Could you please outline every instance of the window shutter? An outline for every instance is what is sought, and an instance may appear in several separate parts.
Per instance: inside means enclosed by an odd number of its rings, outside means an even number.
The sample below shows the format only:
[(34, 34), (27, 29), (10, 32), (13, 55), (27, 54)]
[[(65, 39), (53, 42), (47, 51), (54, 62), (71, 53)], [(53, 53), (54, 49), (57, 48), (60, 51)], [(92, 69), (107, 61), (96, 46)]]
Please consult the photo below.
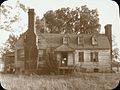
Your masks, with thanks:
[(93, 62), (93, 52), (91, 52), (91, 62)]
[(81, 62), (81, 52), (79, 52), (79, 62)]
[(84, 62), (84, 52), (79, 52), (79, 62)]
[(98, 52), (96, 52), (95, 55), (96, 62), (98, 62)]
[(82, 60), (84, 63), (84, 52), (82, 52)]

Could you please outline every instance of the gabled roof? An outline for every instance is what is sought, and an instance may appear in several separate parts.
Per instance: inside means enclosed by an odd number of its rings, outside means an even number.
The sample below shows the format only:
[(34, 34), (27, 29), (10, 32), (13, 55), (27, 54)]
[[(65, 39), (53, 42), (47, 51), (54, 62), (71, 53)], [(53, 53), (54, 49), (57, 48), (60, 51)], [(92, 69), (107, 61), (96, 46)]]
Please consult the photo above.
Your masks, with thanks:
[(65, 51), (69, 51), (70, 52), (75, 50), (73, 49), (68, 45), (64, 45), (64, 44), (60, 46), (55, 49), (55, 51), (64, 52)]
[(20, 36), (15, 45), (17, 47), (23, 47), (24, 45), (24, 40), (27, 34), (27, 31), (22, 34)]
[[(110, 44), (108, 38), (105, 34), (99, 34), (97, 35), (98, 45), (93, 46), (91, 42), (92, 40), (91, 39), (93, 35), (89, 34), (80, 34), (79, 36), (82, 36), (84, 39), (84, 45), (78, 45), (78, 40), (76, 39), (78, 39), (78, 35), (76, 34), (68, 34), (69, 38), (69, 42), (68, 43), (71, 48), (76, 49), (104, 49), (102, 50), (106, 49), (110, 49)], [(38, 38), (42, 37), (40, 36), (44, 37), (45, 40), (47, 44), (48, 45), (55, 48), (61, 46), (63, 43), (63, 38), (64, 34), (56, 34), (46, 33), (42, 33), (38, 35)], [(41, 44), (40, 49), (43, 49), (41, 48), (45, 46), (46, 45), (42, 46)]]

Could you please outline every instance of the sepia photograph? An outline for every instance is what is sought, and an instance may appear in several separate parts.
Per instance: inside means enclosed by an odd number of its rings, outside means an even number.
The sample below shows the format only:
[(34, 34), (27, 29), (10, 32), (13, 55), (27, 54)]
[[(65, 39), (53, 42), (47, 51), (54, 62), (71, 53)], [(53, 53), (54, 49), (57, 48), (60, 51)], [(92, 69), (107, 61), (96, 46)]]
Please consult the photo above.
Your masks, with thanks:
[(115, 1), (109, 0), (0, 0), (0, 82), (2, 90), (120, 90), (120, 22), (119, 5)]

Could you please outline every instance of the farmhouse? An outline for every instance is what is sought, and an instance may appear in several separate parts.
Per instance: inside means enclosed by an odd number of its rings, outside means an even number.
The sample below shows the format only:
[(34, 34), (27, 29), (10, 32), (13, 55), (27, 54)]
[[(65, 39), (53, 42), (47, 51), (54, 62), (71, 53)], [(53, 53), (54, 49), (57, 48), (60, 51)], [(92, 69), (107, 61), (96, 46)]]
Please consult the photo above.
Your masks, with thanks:
[(39, 67), (44, 63), (42, 63), (44, 60), (44, 52), (51, 47), (55, 54), (55, 56), (59, 66), (58, 67), (59, 70), (67, 70), (72, 69), (77, 66), (84, 69), (87, 72), (110, 72), (111, 70), (111, 51), (112, 47), (111, 30), (111, 24), (106, 25), (105, 28), (105, 34), (97, 34), (99, 33), (91, 34), (55, 34), (47, 33), (35, 32), (34, 23), (34, 10), (32, 9), (30, 9), (28, 13), (28, 30), (24, 33), (21, 36), (16, 44), (15, 61), (16, 67), (20, 69), (20, 70), (31, 69), (39, 69)]
[[(103, 72), (110, 71), (111, 67), (110, 62), (111, 64), (111, 48), (108, 34), (110, 30), (106, 30), (106, 33), (104, 34), (77, 34), (46, 34), (38, 33), (37, 36), (37, 45), (39, 61), (41, 62), (42, 56), (43, 58), (43, 53), (47, 48), (51, 48), (53, 49), (56, 56), (57, 60), (59, 63), (59, 69), (69, 69), (77, 65), (77, 66), (81, 66), (81, 68), (86, 68), (84, 69), (88, 72), (92, 72), (98, 70), (99, 72)], [(111, 25), (107, 25), (106, 27), (111, 27)]]

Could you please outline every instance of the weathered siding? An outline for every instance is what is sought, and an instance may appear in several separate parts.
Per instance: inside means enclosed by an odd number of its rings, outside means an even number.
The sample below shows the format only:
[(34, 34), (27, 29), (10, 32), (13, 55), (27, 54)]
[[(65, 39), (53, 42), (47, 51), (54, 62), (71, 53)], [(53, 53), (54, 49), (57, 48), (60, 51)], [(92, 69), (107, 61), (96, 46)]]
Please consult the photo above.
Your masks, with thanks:
[(41, 57), (43, 56), (43, 50), (38, 50), (38, 56)]
[[(24, 65), (23, 64), (24, 64), (24, 61), (20, 61), (20, 63), (19, 63), (19, 60), (18, 60), (19, 58), (18, 58), (19, 56), (18, 56), (18, 51), (19, 49), (23, 49), (24, 50), (24, 45), (26, 44), (24, 42), (27, 32), (24, 33), (20, 37), (16, 43), (15, 45), (15, 65), (18, 68), (18, 67), (21, 68), (21, 66), (23, 66), (22, 68), (24, 68)], [(23, 62), (21, 63), (21, 62)], [(20, 65), (21, 64), (21, 65)]]
[(44, 60), (40, 60), (40, 58), (43, 59), (42, 56), (43, 58), (43, 50), (38, 50), (38, 54), (37, 63), (37, 68), (38, 70), (41, 66), (42, 68), (45, 63)]
[(17, 61), (15, 64), (16, 68), (19, 68), (21, 72), (22, 71), (25, 69), (24, 61)]
[(24, 63), (25, 61), (19, 61), (18, 55), (18, 51), (19, 49), (23, 49), (24, 51), (24, 47), (22, 46), (16, 46), (15, 49), (15, 66), (16, 68), (20, 68), (20, 72), (21, 71), (25, 69), (25, 67)]
[[(87, 71), (91, 71), (90, 72), (94, 71), (95, 68), (98, 68), (100, 72), (108, 71), (109, 73), (111, 65), (110, 64), (111, 60), (110, 59), (110, 50), (76, 50), (75, 53), (75, 63), (76, 65), (80, 65), (85, 68), (87, 68)], [(91, 62), (91, 52), (98, 52), (98, 62)], [(84, 52), (84, 62), (79, 62), (79, 52)]]
[(20, 71), (23, 71), (25, 68), (24, 62), (26, 61), (19, 61), (18, 55), (18, 51), (19, 49), (23, 49), (24, 51), (24, 47), (23, 46), (19, 47), (21, 46), (16, 46), (15, 55), (15, 67), (20, 69)]
[(46, 38), (41, 37), (43, 36), (38, 36), (38, 38), (37, 43), (38, 41), (37, 45), (37, 49), (46, 49), (48, 44), (47, 43), (45, 39)]

